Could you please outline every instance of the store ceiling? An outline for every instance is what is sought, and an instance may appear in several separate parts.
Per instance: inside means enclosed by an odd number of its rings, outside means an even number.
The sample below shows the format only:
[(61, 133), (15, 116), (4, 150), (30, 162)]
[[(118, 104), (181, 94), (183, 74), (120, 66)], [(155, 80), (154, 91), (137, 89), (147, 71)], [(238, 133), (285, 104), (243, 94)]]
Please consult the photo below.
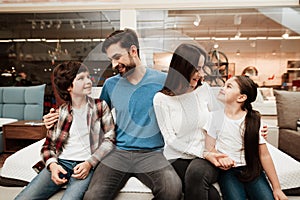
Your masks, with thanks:
[[(239, 32), (241, 40), (231, 42), (242, 42), (244, 40), (248, 41), (254, 37), (277, 37), (276, 42), (281, 41), (281, 35), (287, 31), (291, 37), (300, 36), (300, 8), (262, 8), (258, 9), (227, 9), (185, 10), (137, 10), (137, 29), (141, 38), (143, 38), (155, 35), (159, 35), (165, 38), (181, 35), (187, 38), (198, 39), (210, 37), (210, 41), (215, 38), (228, 39), (230, 43)], [(120, 25), (120, 14), (119, 10), (106, 11), (55, 13), (18, 13), (14, 14), (8, 13), (0, 13), (0, 39), (38, 38), (53, 39), (104, 38), (114, 30), (119, 29)], [(198, 26), (193, 25), (196, 19), (200, 20)], [(299, 44), (300, 39), (296, 39)]]
[[(99, 38), (103, 37), (115, 29), (118, 29), (119, 25), (119, 11), (103, 11), (101, 12), (81, 12), (59, 13), (28, 13), (6, 14), (0, 14), (0, 37), (5, 39), (22, 38), (34, 38), (57, 39), (61, 39), (66, 38), (70, 39), (75, 38)], [(75, 27), (72, 29), (72, 21)]]
[[(261, 9), (207, 10), (181, 10), (159, 11), (138, 11), (137, 18), (137, 27), (141, 32), (146, 31), (165, 29), (180, 31), (184, 35), (191, 37), (234, 37), (238, 31), (241, 33), (241, 37), (254, 37), (258, 36), (279, 37), (288, 29), (291, 36), (299, 36), (300, 30), (300, 8), (289, 8), (289, 10), (285, 10), (285, 14), (282, 14), (282, 10), (274, 9)], [(119, 11), (101, 11), (97, 12), (47, 13), (34, 13), (0, 14), (0, 37), (8, 39), (13, 38), (77, 38), (81, 37), (86, 38), (102, 38), (120, 26), (120, 16)], [(284, 17), (289, 16), (298, 16), (299, 18), (292, 18), (294, 27), (284, 22)], [(200, 22), (198, 27), (192, 23), (198, 18)], [(45, 24), (43, 29), (41, 29), (41, 22)], [(56, 26), (61, 22), (60, 29)], [(32, 22), (36, 24), (34, 30)], [(73, 21), (75, 28), (71, 27)]]

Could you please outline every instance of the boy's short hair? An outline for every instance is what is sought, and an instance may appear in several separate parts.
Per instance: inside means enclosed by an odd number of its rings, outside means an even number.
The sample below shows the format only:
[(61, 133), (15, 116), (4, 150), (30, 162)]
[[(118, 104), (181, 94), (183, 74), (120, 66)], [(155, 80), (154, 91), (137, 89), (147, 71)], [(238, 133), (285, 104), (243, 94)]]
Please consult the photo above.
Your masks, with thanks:
[(83, 72), (89, 71), (87, 67), (88, 66), (86, 66), (80, 62), (76, 61), (67, 61), (56, 66), (53, 71), (54, 81), (54, 85), (57, 92), (62, 100), (67, 101), (71, 101), (71, 97), (69, 92), (68, 89), (73, 86), (73, 82), (77, 74)]

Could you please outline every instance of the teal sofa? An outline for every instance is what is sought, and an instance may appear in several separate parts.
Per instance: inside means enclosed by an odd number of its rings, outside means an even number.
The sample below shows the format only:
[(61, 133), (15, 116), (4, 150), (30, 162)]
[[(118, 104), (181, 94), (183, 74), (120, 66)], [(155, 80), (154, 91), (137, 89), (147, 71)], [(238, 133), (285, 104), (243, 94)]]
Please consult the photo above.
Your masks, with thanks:
[[(41, 85), (33, 86), (29, 86), (13, 87), (15, 86), (7, 87), (0, 87), (0, 118), (11, 118), (19, 120), (41, 120), (43, 115), (44, 108), (44, 104), (45, 84)], [(0, 153), (4, 152), (3, 151), (3, 138), (2, 131), (0, 133)]]

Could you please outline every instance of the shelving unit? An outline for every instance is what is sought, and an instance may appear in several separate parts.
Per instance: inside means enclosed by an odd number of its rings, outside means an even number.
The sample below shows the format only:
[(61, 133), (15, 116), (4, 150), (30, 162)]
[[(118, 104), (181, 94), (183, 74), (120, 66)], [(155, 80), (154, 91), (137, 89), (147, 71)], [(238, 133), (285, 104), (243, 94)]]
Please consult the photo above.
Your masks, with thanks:
[[(23, 120), (19, 121), (8, 124), (3, 125), (3, 134), (4, 152), (9, 153), (15, 152), (37, 141), (38, 140), (43, 139), (46, 135), (47, 130), (46, 129), (44, 125), (40, 124), (43, 121), (34, 121)], [(27, 124), (29, 122), (33, 122), (37, 124)]]

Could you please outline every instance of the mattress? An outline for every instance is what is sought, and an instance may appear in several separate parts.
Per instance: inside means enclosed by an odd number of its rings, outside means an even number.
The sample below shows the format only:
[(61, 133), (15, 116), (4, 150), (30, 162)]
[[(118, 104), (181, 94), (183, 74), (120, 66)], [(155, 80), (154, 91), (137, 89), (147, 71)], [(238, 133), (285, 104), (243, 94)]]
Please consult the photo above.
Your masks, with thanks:
[[(1, 171), (0, 181), (0, 185), (9, 186), (24, 186), (34, 178), (38, 174), (31, 167), (40, 160), (40, 149), (45, 139), (43, 139), (27, 147), (22, 149), (8, 157), (5, 162)], [(273, 160), (279, 179), (282, 189), (287, 191), (291, 191), (293, 192), (288, 194), (300, 195), (300, 162), (297, 161), (283, 152), (268, 143), (267, 145)], [(122, 192), (130, 192), (149, 193), (152, 191), (143, 184), (136, 178), (132, 177), (127, 183), (121, 191)], [(218, 188), (218, 185), (215, 186)]]
[[(18, 151), (7, 158), (4, 163), (3, 167), (1, 170), (0, 185), (7, 186), (24, 186), (34, 178), (38, 174), (31, 167), (41, 159), (40, 155), (40, 151), (41, 147), (45, 140), (43, 139), (39, 141)], [(131, 177), (121, 191), (122, 192), (132, 192), (147, 193), (151, 193), (151, 190), (142, 183), (135, 177)]]

